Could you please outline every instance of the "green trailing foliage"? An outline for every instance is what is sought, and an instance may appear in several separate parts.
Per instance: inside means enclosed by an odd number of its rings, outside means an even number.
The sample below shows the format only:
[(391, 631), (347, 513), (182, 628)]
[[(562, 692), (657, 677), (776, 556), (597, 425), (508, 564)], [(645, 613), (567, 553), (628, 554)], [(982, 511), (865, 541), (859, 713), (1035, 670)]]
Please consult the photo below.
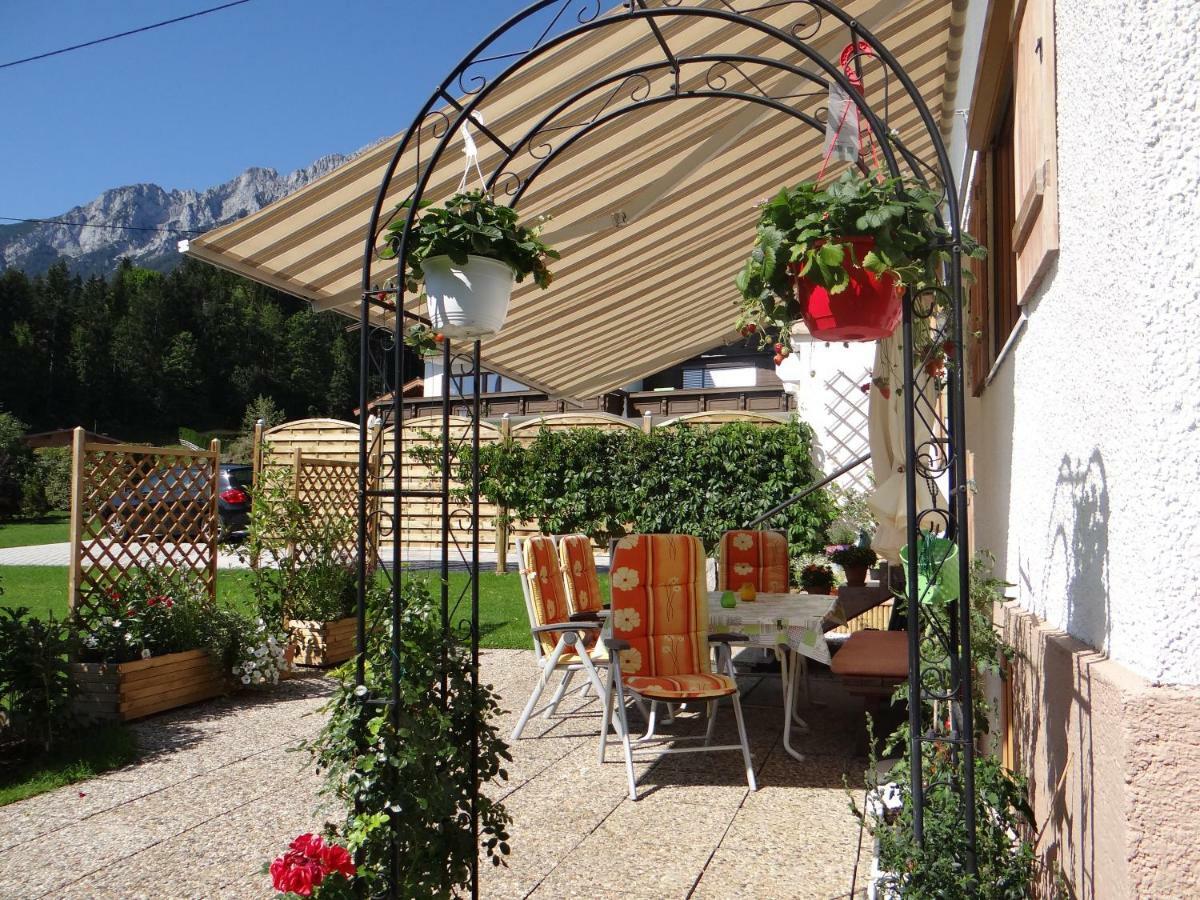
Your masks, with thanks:
[(303, 500), (293, 496), (291, 467), (265, 467), (250, 492), (252, 505), (246, 539), (239, 552), (245, 558), (257, 563), (251, 573), (252, 590), (261, 616), (269, 621), (282, 623), (289, 619), (324, 622), (333, 621), (355, 614), (357, 599), (357, 572), (355, 564), (356, 523), (348, 517), (313, 517)]
[[(866, 781), (870, 794), (866, 809), (852, 808), (878, 840), (881, 871), (893, 873), (883, 897), (896, 896), (918, 900), (957, 900), (966, 896), (982, 900), (1024, 900), (1030, 896), (1039, 865), (1031, 838), (1035, 825), (1025, 777), (1006, 769), (993, 754), (978, 751), (974, 760), (977, 876), (972, 878), (962, 866), (968, 851), (963, 823), (962, 766), (944, 743), (926, 742), (921, 744), (925, 774), (924, 845), (918, 845), (913, 836), (912, 769), (908, 755), (901, 756), (886, 775), (879, 776), (873, 752)], [(991, 710), (981, 683), (983, 674), (1002, 675), (1002, 662), (1013, 653), (992, 626), (992, 606), (1001, 600), (1006, 583), (992, 575), (993, 558), (981, 553), (972, 560), (970, 586), (972, 656), (976, 669), (972, 707), (977, 747), (985, 735)], [(933, 630), (950, 628), (950, 603), (922, 603), (922, 616), (927, 625), (921, 639), (922, 675), (929, 685), (949, 684), (949, 659)], [(945, 733), (950, 726), (946, 704), (921, 703), (922, 734)], [(885, 752), (899, 754), (909, 749), (910, 730), (906, 721), (887, 739)], [(895, 698), (908, 700), (907, 683), (897, 689)]]
[[(353, 888), (353, 896), (371, 898), (394, 897), (450, 898), (459, 895), (479, 851), (498, 866), (509, 852), (508, 815), (502, 804), (480, 791), (476, 800), (480, 824), (479, 847), (471, 830), (469, 812), (479, 784), (505, 782), (511, 756), (493, 721), (499, 711), (498, 698), (490, 685), (473, 686), (466, 637), (444, 630), (440, 614), (424, 580), (409, 578), (400, 587), (401, 616), (398, 658), (402, 667), (395, 721), (388, 705), (370, 705), (367, 700), (391, 697), (391, 643), (386, 628), (374, 632), (368, 644), (365, 687), (355, 687), (350, 668), (342, 669), (340, 685), (327, 708), (328, 719), (320, 734), (306, 746), (326, 778), (325, 792), (344, 808), (344, 819), (326, 825), (326, 838), (350, 849), (359, 869), (351, 886), (334, 881), (327, 895), (323, 884), (313, 896), (344, 896), (335, 892)], [(387, 610), (378, 606), (388, 593), (377, 591), (371, 595), (372, 617), (388, 622)], [(471, 733), (477, 734), (477, 750), (473, 751)]]
[[(583, 533), (602, 543), (627, 533), (687, 533), (699, 536), (711, 552), (725, 531), (738, 528), (823, 477), (812, 458), (813, 431), (796, 419), (776, 427), (732, 423), (713, 428), (678, 425), (650, 430), (542, 429), (531, 443), (503, 442), (480, 447), (481, 493), (512, 521), (531, 521), (544, 533)], [(795, 553), (819, 549), (836, 510), (827, 492), (818, 490), (764, 525), (784, 530)], [(469, 484), (469, 461), (465, 450), (457, 461), (456, 479)], [(424, 451), (427, 464), (440, 466), (437, 445), (433, 443)]]

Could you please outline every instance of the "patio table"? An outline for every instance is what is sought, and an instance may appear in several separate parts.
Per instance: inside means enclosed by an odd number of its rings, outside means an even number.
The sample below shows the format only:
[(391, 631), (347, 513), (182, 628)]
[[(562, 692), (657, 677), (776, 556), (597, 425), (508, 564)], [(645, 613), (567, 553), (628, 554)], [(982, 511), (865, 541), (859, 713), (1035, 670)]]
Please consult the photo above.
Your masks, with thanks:
[(804, 757), (792, 747), (790, 738), (791, 724), (806, 725), (794, 714), (794, 704), (799, 685), (802, 657), (829, 664), (831, 658), (824, 636), (825, 631), (846, 621), (837, 597), (829, 595), (760, 593), (754, 601), (747, 602), (738, 600), (734, 608), (721, 607), (722, 591), (709, 591), (709, 627), (712, 632), (734, 631), (747, 635), (744, 645), (773, 650), (780, 663), (784, 695), (784, 719), (783, 742), (785, 751), (798, 760)]

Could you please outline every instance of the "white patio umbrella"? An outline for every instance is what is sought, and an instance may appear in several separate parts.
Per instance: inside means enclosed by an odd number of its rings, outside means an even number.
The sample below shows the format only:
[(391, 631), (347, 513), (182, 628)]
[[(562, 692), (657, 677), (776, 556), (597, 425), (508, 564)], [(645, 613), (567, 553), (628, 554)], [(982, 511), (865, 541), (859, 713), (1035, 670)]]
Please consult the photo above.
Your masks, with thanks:
[[(873, 379), (869, 399), (868, 432), (875, 486), (868, 498), (868, 504), (879, 523), (872, 545), (881, 556), (893, 564), (899, 564), (898, 552), (907, 542), (904, 409), (909, 400), (903, 394), (903, 357), (902, 334), (899, 330), (891, 336), (878, 342), (872, 375)], [(922, 510), (934, 506), (934, 496), (926, 479), (917, 479), (917, 509)], [(916, 422), (916, 443), (918, 447), (930, 440), (930, 432), (918, 415)]]

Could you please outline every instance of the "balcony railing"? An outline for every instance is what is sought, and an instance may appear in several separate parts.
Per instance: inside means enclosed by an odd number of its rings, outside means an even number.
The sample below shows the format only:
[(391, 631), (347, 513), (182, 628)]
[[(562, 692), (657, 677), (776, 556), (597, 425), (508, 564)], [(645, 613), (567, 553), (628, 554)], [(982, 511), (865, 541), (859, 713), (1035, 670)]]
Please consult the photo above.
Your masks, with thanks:
[[(640, 418), (647, 413), (663, 418), (699, 412), (722, 411), (744, 411), (770, 413), (787, 412), (795, 408), (793, 398), (778, 386), (757, 386), (624, 392), (616, 391), (578, 403), (568, 401), (535, 391), (511, 391), (486, 393), (481, 396), (481, 415), (486, 418), (534, 416), (570, 412), (603, 412), (622, 417)], [(439, 397), (420, 397), (404, 399), (405, 418), (411, 418), (423, 415), (441, 415), (441, 401)], [(460, 410), (455, 403), (454, 414), (467, 415), (470, 399), (462, 397)], [(387, 416), (389, 410), (383, 409), (381, 415)]]

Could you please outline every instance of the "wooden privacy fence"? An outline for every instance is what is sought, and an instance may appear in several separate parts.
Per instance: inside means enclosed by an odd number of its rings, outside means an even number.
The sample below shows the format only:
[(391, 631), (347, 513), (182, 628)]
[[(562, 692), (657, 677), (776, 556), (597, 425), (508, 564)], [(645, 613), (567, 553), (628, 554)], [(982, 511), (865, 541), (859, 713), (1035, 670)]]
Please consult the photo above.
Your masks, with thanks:
[[(784, 424), (788, 419), (761, 413), (713, 410), (656, 421), (653, 416), (625, 418), (601, 412), (560, 413), (514, 422), (506, 416), (497, 423), (480, 422), (481, 445), (509, 439), (524, 443), (532, 442), (543, 428), (553, 430), (588, 428), (610, 430), (659, 428), (680, 425), (714, 428), (732, 422), (748, 422), (766, 427)], [(282, 424), (262, 432), (256, 439), (255, 470), (295, 465), (298, 452), (305, 460), (347, 463), (357, 479), (358, 424), (330, 419), (308, 419)], [(417, 559), (437, 557), (441, 546), (441, 498), (407, 498), (402, 502), (403, 519), (397, 522), (391, 497), (376, 498), (371, 529), (379, 535), (377, 553), (389, 561), (397, 545), (404, 557)], [(442, 422), (440, 414), (407, 419), (402, 426), (399, 455), (406, 488), (441, 490), (440, 467), (427, 461), (430, 453), (437, 450)], [(531, 523), (515, 523), (509, 528), (497, 525), (498, 508), (480, 499), (480, 546), (502, 549), (515, 537), (537, 531)], [(396, 430), (390, 426), (380, 430), (377, 460), (371, 478), (384, 491), (391, 486), (396, 460)], [(470, 503), (451, 499), (451, 540), (465, 548), (470, 544)], [(459, 416), (450, 416), (450, 440), (453, 449), (470, 445), (471, 419)], [(452, 478), (450, 485), (452, 492), (464, 487)], [(357, 497), (356, 479), (351, 495)]]
[[(287, 480), (292, 498), (304, 506), (310, 527), (314, 533), (337, 528), (347, 521), (353, 525), (336, 543), (336, 555), (349, 566), (357, 556), (358, 479), (359, 436), (356, 424), (330, 419), (306, 419), (265, 430), (256, 427), (253, 455), (255, 483), (264, 470), (288, 469)], [(367, 505), (368, 569), (378, 563), (383, 512), (379, 497), (371, 496)], [(367, 484), (369, 491), (378, 488), (384, 458), (382, 430), (376, 426), (369, 442)], [(309, 554), (307, 548), (288, 545), (287, 556), (302, 561)]]
[(84, 608), (94, 609), (103, 593), (117, 585), (130, 570), (154, 565), (194, 574), (202, 581), (210, 599), (215, 600), (218, 532), (219, 441), (213, 440), (208, 451), (179, 451), (149, 446), (88, 442), (85, 430), (76, 427), (73, 437), (68, 604), (72, 616)]

